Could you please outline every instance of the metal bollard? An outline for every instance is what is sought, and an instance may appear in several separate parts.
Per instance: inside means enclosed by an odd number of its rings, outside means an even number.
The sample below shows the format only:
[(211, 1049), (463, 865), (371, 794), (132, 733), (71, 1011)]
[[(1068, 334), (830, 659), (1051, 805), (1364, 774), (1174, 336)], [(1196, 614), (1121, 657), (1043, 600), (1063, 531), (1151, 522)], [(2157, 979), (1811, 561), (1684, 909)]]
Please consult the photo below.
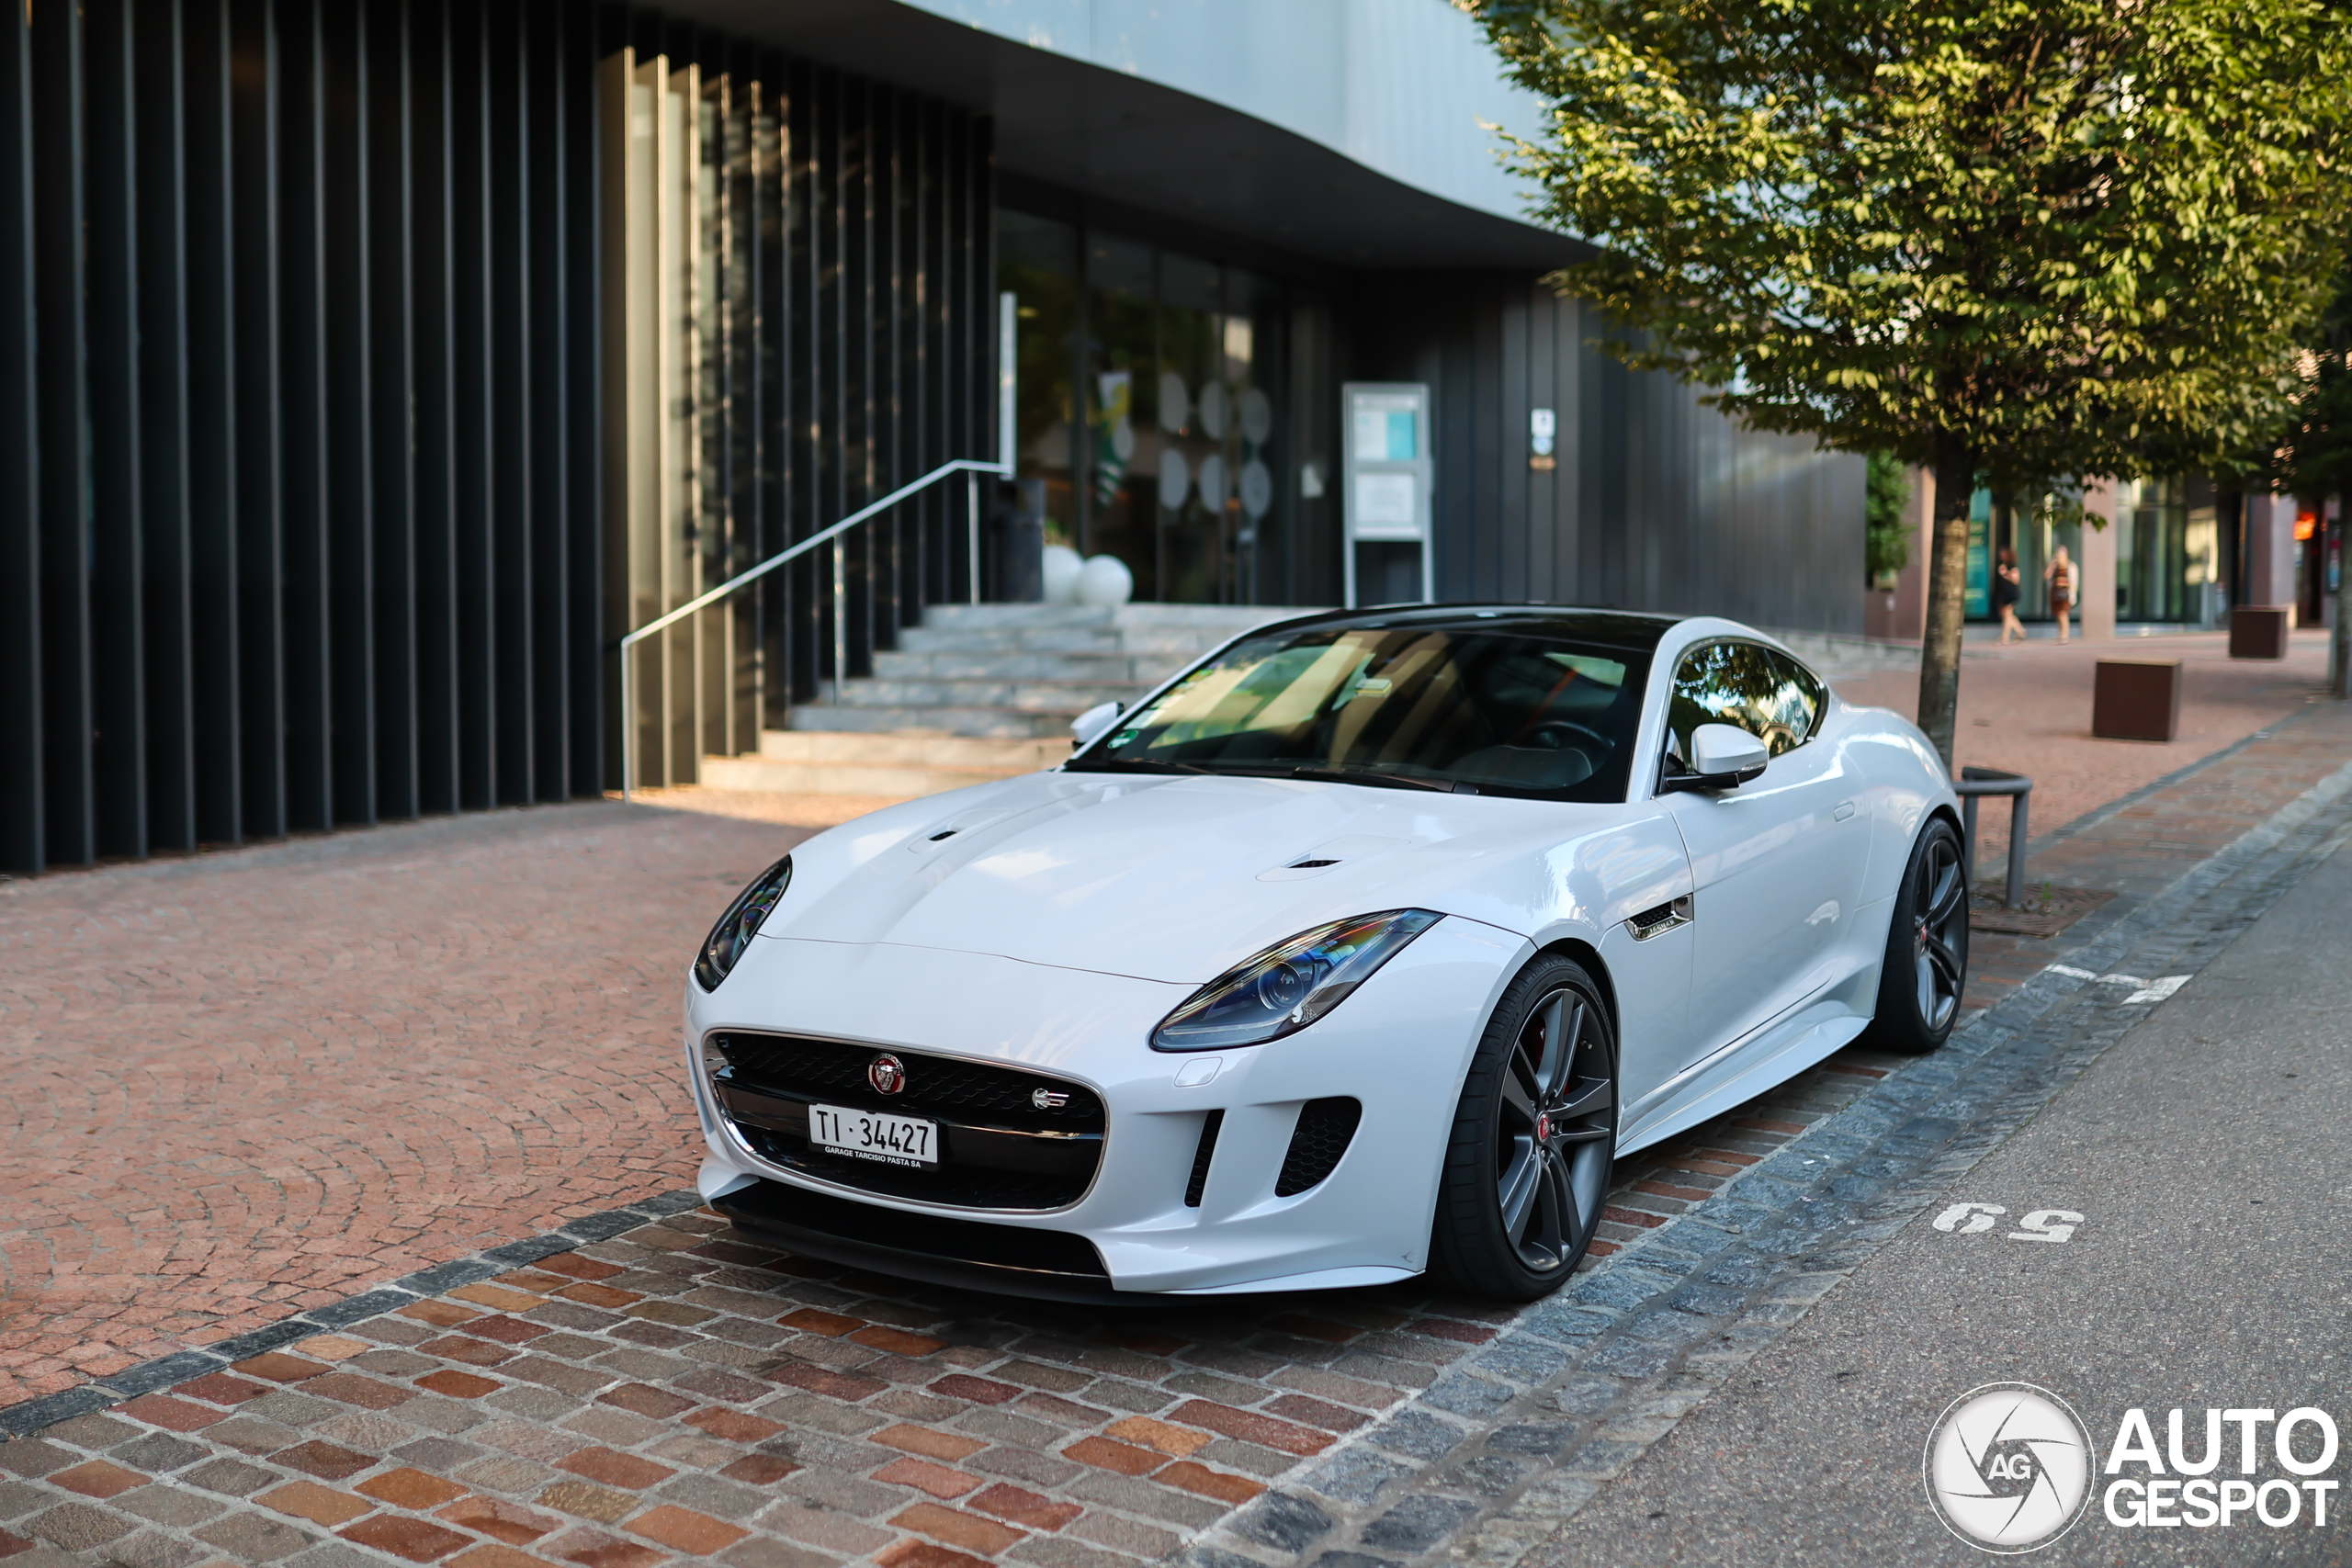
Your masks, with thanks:
[(1953, 786), (1962, 801), (1963, 829), (1963, 865), (1970, 886), (1973, 886), (1978, 830), (1978, 801), (1981, 797), (2006, 795), (2013, 800), (2004, 903), (2010, 909), (2019, 906), (2024, 880), (2030, 815), (2029, 807), (2032, 780), (2021, 774), (1968, 765)]

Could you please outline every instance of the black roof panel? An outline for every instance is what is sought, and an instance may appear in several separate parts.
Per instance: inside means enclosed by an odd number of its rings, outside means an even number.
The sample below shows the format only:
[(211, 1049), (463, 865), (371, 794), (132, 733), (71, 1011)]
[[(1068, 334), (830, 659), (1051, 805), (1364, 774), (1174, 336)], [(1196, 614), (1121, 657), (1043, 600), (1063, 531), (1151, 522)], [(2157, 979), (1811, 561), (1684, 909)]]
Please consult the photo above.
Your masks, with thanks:
[(1669, 615), (1524, 604), (1465, 603), (1379, 606), (1319, 614), (1255, 628), (1250, 636), (1311, 628), (1359, 626), (1508, 626), (1524, 635), (1588, 642), (1645, 653), (1653, 651), (1667, 631), (1687, 617)]

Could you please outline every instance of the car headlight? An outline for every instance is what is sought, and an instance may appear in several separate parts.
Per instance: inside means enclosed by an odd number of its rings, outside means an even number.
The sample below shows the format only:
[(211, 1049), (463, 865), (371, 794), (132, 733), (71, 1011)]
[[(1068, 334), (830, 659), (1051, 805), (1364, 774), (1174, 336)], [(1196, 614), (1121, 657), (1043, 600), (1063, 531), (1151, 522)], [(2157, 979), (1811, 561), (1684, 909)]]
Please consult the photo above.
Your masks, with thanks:
[(1164, 1020), (1151, 1036), (1150, 1045), (1159, 1051), (1195, 1051), (1261, 1043), (1300, 1031), (1333, 1009), (1394, 955), (1443, 917), (1435, 912), (1414, 908), (1368, 914), (1316, 927), (1257, 954), (1199, 990)]
[(714, 991), (735, 965), (760, 926), (784, 893), (791, 878), (792, 862), (788, 854), (752, 882), (732, 902), (707, 936), (694, 966), (694, 976), (705, 991)]

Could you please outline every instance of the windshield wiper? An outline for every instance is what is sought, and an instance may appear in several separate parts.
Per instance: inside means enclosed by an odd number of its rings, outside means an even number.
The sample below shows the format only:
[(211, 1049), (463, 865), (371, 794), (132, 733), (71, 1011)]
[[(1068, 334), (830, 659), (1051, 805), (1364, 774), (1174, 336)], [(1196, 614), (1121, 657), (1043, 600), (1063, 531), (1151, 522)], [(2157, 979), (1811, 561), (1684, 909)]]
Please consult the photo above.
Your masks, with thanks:
[(1453, 794), (1456, 786), (1453, 781), (1420, 778), (1375, 770), (1322, 766), (1299, 766), (1289, 770), (1289, 776), (1321, 782), (1335, 782), (1424, 790)]
[(1199, 764), (1174, 761), (1075, 758), (1062, 765), (1067, 772), (1125, 772), (1189, 774), (1207, 773), (1220, 771)]
[(1165, 773), (1194, 775), (1299, 779), (1453, 793), (1457, 786), (1451, 781), (1417, 778), (1377, 770), (1311, 765), (1259, 765), (1244, 763), (1224, 764), (1157, 760), (1085, 759), (1065, 763), (1065, 771)]

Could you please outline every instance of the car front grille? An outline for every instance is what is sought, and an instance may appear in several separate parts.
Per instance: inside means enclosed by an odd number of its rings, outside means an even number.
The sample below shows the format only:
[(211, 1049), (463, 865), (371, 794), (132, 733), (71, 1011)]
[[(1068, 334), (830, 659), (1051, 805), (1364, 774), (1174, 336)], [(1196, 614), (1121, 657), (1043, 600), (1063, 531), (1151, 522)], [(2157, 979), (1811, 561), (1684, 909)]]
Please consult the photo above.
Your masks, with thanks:
[[(709, 1038), (727, 1066), (711, 1081), (720, 1109), (751, 1151), (774, 1165), (842, 1186), (888, 1196), (977, 1209), (1044, 1210), (1066, 1206), (1085, 1194), (1099, 1168), (1106, 1116), (1092, 1089), (1067, 1079), (957, 1058), (796, 1036), (725, 1032)], [(924, 1118), (939, 1125), (939, 1164), (922, 1168), (882, 1164), (831, 1152), (810, 1142), (807, 1107), (826, 1104)], [(885, 1054), (896, 1058), (904, 1073), (901, 1092), (881, 1095), (866, 1077), (871, 1063)]]
[[(1026, 1129), (1102, 1132), (1105, 1126), (1100, 1098), (1085, 1086), (1036, 1073), (956, 1058), (804, 1037), (727, 1032), (714, 1038), (737, 1080), (748, 1087), (865, 1109)], [(887, 1097), (873, 1089), (866, 1074), (876, 1057), (895, 1055), (906, 1067), (905, 1088)], [(1033, 1097), (1040, 1089), (1069, 1096), (1058, 1109), (1038, 1108)]]

